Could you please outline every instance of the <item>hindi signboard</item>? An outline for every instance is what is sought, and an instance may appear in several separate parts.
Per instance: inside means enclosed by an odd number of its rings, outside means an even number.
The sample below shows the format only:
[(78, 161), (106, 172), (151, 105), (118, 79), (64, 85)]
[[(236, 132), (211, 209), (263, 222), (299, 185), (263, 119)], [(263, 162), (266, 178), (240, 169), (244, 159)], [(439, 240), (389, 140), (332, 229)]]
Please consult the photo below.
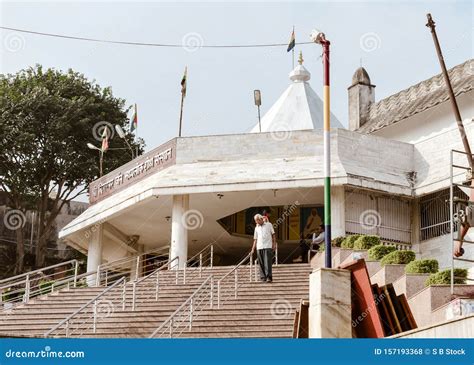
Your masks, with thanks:
[(137, 158), (91, 183), (89, 189), (89, 203), (93, 204), (117, 192), (138, 182), (144, 178), (162, 170), (176, 163), (176, 138)]

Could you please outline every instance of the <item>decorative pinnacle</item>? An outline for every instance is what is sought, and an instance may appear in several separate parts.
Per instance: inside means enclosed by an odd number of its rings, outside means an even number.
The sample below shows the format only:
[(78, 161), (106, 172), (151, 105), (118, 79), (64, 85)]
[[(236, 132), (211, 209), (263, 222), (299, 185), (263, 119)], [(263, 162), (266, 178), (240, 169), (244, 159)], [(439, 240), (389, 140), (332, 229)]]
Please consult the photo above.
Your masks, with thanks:
[(302, 51), (300, 51), (299, 56), (298, 62), (301, 66), (302, 65), (304, 61), (302, 53)]

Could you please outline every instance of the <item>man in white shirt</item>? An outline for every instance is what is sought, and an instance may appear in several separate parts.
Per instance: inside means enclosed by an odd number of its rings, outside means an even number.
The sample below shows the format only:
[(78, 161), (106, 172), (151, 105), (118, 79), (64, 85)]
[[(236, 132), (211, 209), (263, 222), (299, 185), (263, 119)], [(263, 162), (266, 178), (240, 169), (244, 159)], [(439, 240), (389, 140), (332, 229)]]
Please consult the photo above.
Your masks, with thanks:
[(260, 270), (260, 281), (272, 282), (272, 272), (273, 252), (276, 247), (276, 239), (273, 225), (269, 222), (265, 222), (262, 215), (256, 214), (254, 218), (256, 224), (252, 249), (252, 256), (257, 248), (257, 254)]

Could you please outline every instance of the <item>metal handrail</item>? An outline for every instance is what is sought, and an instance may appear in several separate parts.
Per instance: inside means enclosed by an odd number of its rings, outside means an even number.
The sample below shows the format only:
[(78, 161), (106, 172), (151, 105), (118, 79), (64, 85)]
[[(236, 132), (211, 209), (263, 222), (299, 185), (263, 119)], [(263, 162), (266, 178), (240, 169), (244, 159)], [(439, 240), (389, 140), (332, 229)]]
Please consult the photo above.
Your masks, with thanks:
[[(176, 260), (179, 268), (179, 256), (175, 256), (172, 260), (168, 260), (161, 266), (155, 270), (151, 273), (139, 279), (132, 282), (132, 311), (135, 311), (136, 295), (136, 286), (145, 280), (146, 280), (156, 274), (155, 300), (157, 301), (159, 296), (159, 287), (160, 289), (159, 280), (159, 275), (160, 271), (166, 267), (169, 271), (170, 267), (170, 264)], [(176, 272), (176, 285), (178, 284), (179, 278), (179, 270), (175, 270)], [(184, 276), (183, 279), (184, 281)]]
[[(175, 317), (188, 305), (190, 305), (189, 316), (189, 329), (193, 328), (192, 327), (192, 322), (195, 316), (195, 312), (196, 308), (193, 304), (193, 300), (206, 285), (210, 282), (210, 288), (209, 292), (210, 298), (210, 308), (213, 309), (213, 299), (214, 283), (214, 279), (212, 275), (211, 275), (195, 290), (187, 300), (183, 303), (148, 337), (152, 338), (159, 332), (168, 324), (170, 325), (170, 337), (174, 336), (173, 335), (173, 329), (175, 321)], [(199, 304), (203, 302), (201, 301)]]
[[(203, 268), (208, 262), (211, 269), (213, 266), (214, 247), (212, 242), (188, 260), (187, 261), (185, 266), (183, 270), (183, 283), (186, 284), (186, 280), (190, 281), (189, 280), (195, 277), (199, 274), (199, 278), (203, 278), (202, 277)], [(195, 258), (199, 257), (199, 265), (195, 267), (192, 263), (189, 267), (188, 263), (195, 259)], [(204, 253), (209, 247), (209, 252)], [(191, 272), (191, 276), (189, 276), (188, 272)]]
[(186, 261), (186, 263), (188, 263), (195, 259), (197, 257), (202, 253), (208, 249), (210, 246), (211, 248), (211, 252), (213, 251), (213, 247), (214, 243), (210, 243), (198, 252), (193, 256)]
[(31, 276), (33, 274), (48, 270), (65, 265), (72, 263), (77, 263), (78, 265), (79, 261), (76, 259), (72, 259), (74, 260), (71, 260), (53, 265), (46, 267), (38, 269), (21, 274), (15, 276), (0, 280), (0, 284), (14, 280), (18, 278), (25, 277), (29, 275)]
[(217, 296), (218, 308), (220, 308), (221, 298), (221, 282), (227, 278), (227, 277), (233, 273), (234, 273), (234, 297), (236, 300), (238, 293), (238, 268), (240, 268), (248, 259), (249, 261), (249, 267), (250, 271), (249, 276), (249, 281), (252, 282), (252, 258), (253, 254), (252, 252), (247, 255), (233, 268), (226, 274), (218, 280), (217, 285)]
[[(100, 298), (120, 284), (122, 283), (125, 284), (125, 277), (122, 277), (122, 278), (109, 287), (105, 288), (104, 290), (81, 307), (77, 310), (64, 319), (54, 326), (43, 335), (45, 338), (50, 336), (52, 332), (53, 332), (59, 328), (63, 325), (68, 323), (69, 322), (76, 316), (80, 313), (91, 304), (95, 302)], [(66, 336), (67, 338), (67, 333)]]
[[(165, 246), (157, 249), (153, 249), (135, 256), (127, 257), (116, 260), (115, 261), (98, 265), (97, 269), (96, 286), (100, 286), (102, 278), (102, 275), (105, 271), (105, 285), (107, 286), (110, 277), (115, 277), (123, 275), (123, 272), (118, 272), (109, 277), (108, 273), (109, 271), (113, 271), (113, 269), (121, 269), (126, 264), (135, 263), (134, 269), (135, 271), (135, 279), (138, 279), (140, 263), (146, 261), (142, 259), (147, 255), (149, 255), (153, 253), (157, 256), (161, 256), (163, 254), (161, 252), (169, 248), (169, 246)], [(130, 276), (132, 275), (133, 269), (128, 267), (126, 271), (129, 271)]]

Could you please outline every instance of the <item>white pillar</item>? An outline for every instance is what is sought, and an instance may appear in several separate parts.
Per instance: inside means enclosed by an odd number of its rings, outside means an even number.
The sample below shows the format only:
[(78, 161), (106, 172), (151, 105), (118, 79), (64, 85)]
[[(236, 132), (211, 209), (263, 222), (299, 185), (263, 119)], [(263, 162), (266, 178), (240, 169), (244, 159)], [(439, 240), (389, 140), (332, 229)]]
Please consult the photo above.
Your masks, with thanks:
[(187, 260), (188, 240), (188, 234), (185, 222), (186, 218), (185, 214), (189, 209), (189, 195), (177, 195), (173, 196), (172, 217), (171, 242), (170, 253), (170, 258), (179, 257), (179, 268), (183, 269)]
[(331, 189), (331, 233), (332, 239), (337, 238), (335, 237), (345, 236), (345, 191), (344, 186), (332, 186)]
[[(103, 225), (101, 224), (91, 228), (91, 233), (88, 246), (87, 263), (87, 272), (93, 271), (97, 270), (97, 268), (102, 262), (103, 238)], [(90, 287), (96, 285), (96, 275), (92, 275), (87, 277), (87, 283)]]

